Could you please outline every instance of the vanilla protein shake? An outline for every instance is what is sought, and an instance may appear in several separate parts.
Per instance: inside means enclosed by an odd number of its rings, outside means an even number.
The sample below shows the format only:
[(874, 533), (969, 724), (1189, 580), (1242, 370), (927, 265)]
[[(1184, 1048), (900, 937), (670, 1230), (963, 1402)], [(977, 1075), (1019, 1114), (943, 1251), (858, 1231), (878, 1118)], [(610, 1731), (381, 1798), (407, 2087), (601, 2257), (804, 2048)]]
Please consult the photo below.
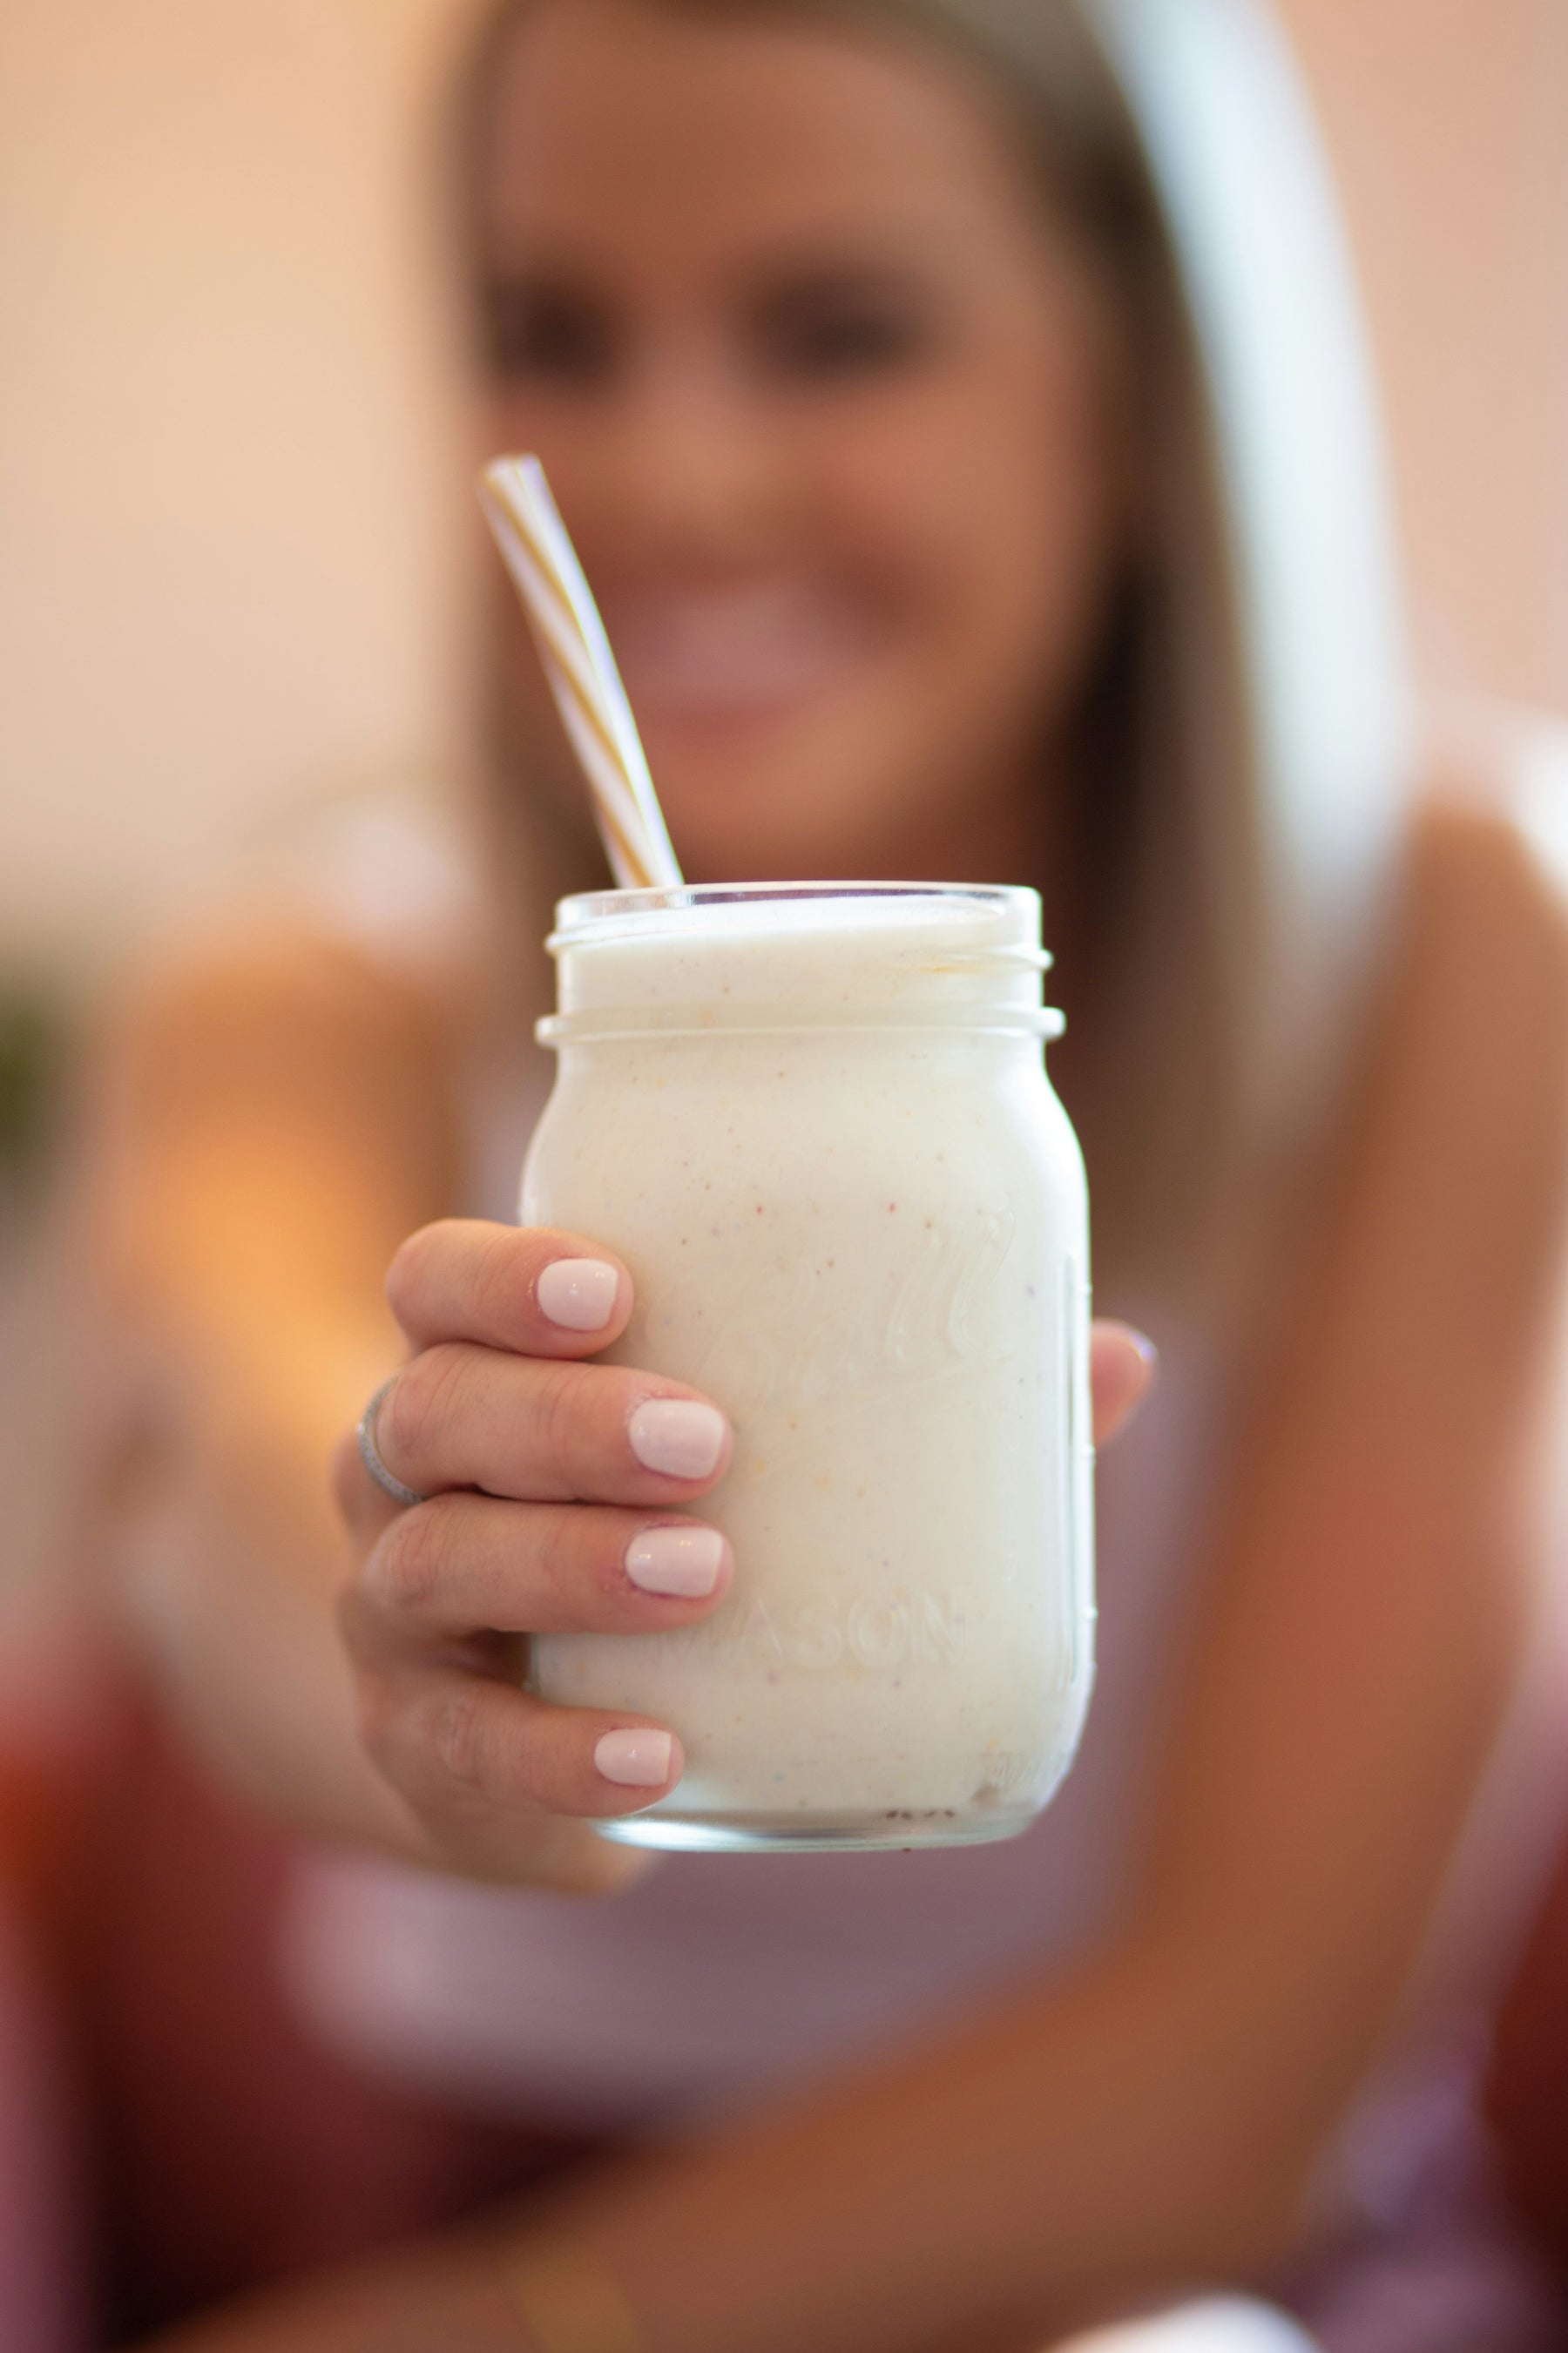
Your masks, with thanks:
[(1077, 1141), (1046, 1076), (1041, 1042), (1060, 1026), (1043, 1008), (1038, 899), (1033, 892), (948, 886), (805, 885), (615, 892), (563, 902), (556, 934), (560, 1012), (541, 1031), (560, 1055), (556, 1085), (526, 1161), (522, 1220), (567, 1227), (616, 1247), (637, 1284), (633, 1324), (608, 1357), (691, 1382), (728, 1410), (736, 1431), (732, 1469), (699, 1510), (730, 1535), (737, 1566), (732, 1593), (703, 1626), (659, 1636), (550, 1636), (534, 1641), (531, 1674), (548, 1699), (644, 1711), (677, 1730), (688, 1758), (682, 1782), (653, 1809), (600, 1827), (620, 1841), (679, 1847), (895, 1846), (1003, 1837), (1027, 1826), (1071, 1762), (1091, 1683), (1093, 1610), (1086, 1196)]

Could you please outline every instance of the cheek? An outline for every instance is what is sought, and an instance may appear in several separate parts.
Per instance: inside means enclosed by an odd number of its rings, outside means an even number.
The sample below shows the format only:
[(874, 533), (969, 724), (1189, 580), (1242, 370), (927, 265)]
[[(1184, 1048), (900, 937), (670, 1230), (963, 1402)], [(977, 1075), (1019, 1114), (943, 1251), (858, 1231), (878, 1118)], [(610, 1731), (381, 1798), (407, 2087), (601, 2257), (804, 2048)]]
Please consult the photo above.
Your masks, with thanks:
[(828, 468), (828, 501), (879, 582), (889, 623), (888, 649), (931, 725), (944, 708), (950, 725), (973, 729), (978, 718), (1033, 731), (1069, 699), (1099, 630), (1117, 539), (1110, 423), (1096, 384), (1064, 360), (943, 385), (887, 411), (863, 437), (853, 464)]

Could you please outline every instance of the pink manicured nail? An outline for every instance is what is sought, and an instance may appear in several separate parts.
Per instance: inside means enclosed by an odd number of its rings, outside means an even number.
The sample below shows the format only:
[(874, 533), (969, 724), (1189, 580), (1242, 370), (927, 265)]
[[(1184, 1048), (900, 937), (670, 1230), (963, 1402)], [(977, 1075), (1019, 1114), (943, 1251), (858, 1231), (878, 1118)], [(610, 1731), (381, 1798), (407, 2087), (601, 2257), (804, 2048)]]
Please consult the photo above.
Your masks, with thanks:
[(709, 1477), (719, 1461), (725, 1442), (726, 1426), (724, 1416), (714, 1407), (695, 1400), (653, 1399), (639, 1405), (629, 1418), (628, 1437), (633, 1452), (643, 1466), (657, 1472), (679, 1479), (698, 1479)]
[(705, 1525), (657, 1527), (644, 1532), (633, 1540), (624, 1558), (627, 1577), (643, 1590), (658, 1595), (689, 1598), (710, 1596), (717, 1584), (724, 1556), (724, 1540), (718, 1530)]
[(601, 1736), (594, 1750), (595, 1766), (604, 1778), (620, 1786), (653, 1788), (661, 1786), (669, 1777), (673, 1744), (670, 1733), (644, 1727), (614, 1730)]
[(597, 1331), (608, 1324), (614, 1313), (618, 1287), (617, 1271), (607, 1263), (585, 1258), (562, 1258), (543, 1268), (537, 1280), (536, 1294), (540, 1309), (547, 1320), (563, 1328), (576, 1332)]

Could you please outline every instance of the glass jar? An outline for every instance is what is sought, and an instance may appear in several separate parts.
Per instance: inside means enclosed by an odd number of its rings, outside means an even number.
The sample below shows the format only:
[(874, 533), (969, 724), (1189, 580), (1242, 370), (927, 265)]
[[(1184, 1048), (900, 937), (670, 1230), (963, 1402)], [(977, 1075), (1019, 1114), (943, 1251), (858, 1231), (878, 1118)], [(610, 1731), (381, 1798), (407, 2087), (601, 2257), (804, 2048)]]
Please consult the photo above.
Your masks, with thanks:
[(532, 1643), (531, 1676), (549, 1700), (643, 1712), (677, 1730), (688, 1760), (678, 1788), (647, 1810), (598, 1827), (636, 1845), (704, 1849), (906, 1847), (1003, 1838), (1027, 1827), (1071, 1763), (1091, 1685), (1093, 1622), (1087, 1204), (1081, 1158), (1041, 1051), (1061, 1019), (1043, 1008), (1038, 896), (1029, 890), (877, 884), (713, 887), (605, 892), (564, 901), (558, 911), (559, 1012), (539, 1032), (559, 1053), (558, 1077), (522, 1173), (521, 1220), (568, 1228), (618, 1250), (637, 1285), (632, 1325), (606, 1357), (690, 1382), (726, 1409), (735, 1430), (731, 1469), (699, 1510), (731, 1539), (733, 1590), (705, 1624), (659, 1636), (551, 1635)]

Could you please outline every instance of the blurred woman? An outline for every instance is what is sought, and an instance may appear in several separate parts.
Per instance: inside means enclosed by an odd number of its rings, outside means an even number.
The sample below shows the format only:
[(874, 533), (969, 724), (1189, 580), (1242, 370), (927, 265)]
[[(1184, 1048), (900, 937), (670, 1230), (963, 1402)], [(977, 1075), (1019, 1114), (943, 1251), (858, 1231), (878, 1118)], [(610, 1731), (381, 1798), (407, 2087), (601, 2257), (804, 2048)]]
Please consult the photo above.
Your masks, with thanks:
[[(1556, 1537), (1548, 1486), (1568, 1212), (1568, 931), (1555, 882), (1517, 817), (1412, 774), (1376, 464), (1340, 255), (1290, 79), (1262, 23), (1220, 0), (1079, 9), (1064, 0), (514, 0), (484, 30), (463, 111), (466, 215), (484, 373), (478, 446), (539, 450), (605, 612), (688, 875), (1028, 881), (1042, 890), (1070, 1028), (1053, 1067), (1088, 1151), (1100, 1299), (1156, 1335), (1164, 1378), (1101, 1484), (1101, 1680), (1080, 1764), (1039, 1828), (1012, 1845), (901, 1857), (676, 1858), (643, 1877), (590, 1826), (663, 1794), (615, 1783), (595, 1761), (606, 1715), (545, 1708), (497, 1672), (493, 1630), (688, 1625), (724, 1598), (648, 1592), (625, 1568), (648, 1520), (694, 1515), (719, 1478), (670, 1478), (632, 1457), (626, 1425), (648, 1377), (591, 1363), (631, 1313), (631, 1276), (596, 1239), (500, 1225), (542, 1079), (528, 1043), (549, 897), (598, 873), (580, 797), (519, 621), (498, 622), (491, 828), (470, 898), (413, 950), (311, 910), (192, 959), (127, 1023), (105, 1189), (105, 1257), (144, 1385), (125, 1588), (148, 1651), (207, 1755), (275, 1810), (397, 1859), (317, 1863), (299, 1883), (287, 1957), (299, 2002), (367, 2067), (633, 2154), (536, 2214), (216, 2324), (204, 2346), (531, 2345), (559, 2353), (870, 2353), (942, 2345), (1007, 2353), (1178, 2284), (1307, 2265), (1292, 2292), (1327, 2345), (1362, 2343), (1403, 2247), (1401, 2346), (1550, 2342), (1551, 2317), (1492, 2223), (1468, 2133), (1462, 2031), (1530, 1884), (1546, 1777), (1535, 1746)], [(340, 1448), (335, 1522), (323, 1475), (332, 1440), (405, 1354), (376, 1431), (388, 1470), (427, 1501), (399, 1512)], [(586, 1334), (551, 1319), (541, 1275), (563, 1257), (603, 1266), (605, 1322)], [(1106, 1409), (1139, 1384), (1130, 1344), (1101, 1335)], [(1421, 2248), (1445, 2266), (1427, 2310)]]

